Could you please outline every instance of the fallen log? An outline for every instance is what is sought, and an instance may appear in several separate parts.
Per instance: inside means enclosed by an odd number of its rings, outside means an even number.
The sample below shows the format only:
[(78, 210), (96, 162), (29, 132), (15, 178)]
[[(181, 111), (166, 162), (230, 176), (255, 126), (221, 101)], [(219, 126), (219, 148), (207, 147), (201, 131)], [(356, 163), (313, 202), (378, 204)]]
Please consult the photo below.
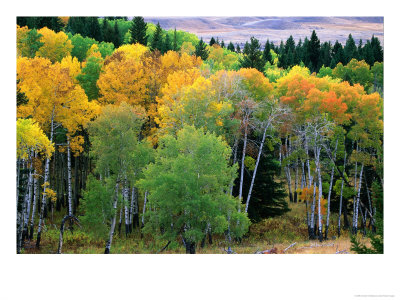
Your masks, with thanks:
[(292, 247), (296, 245), (298, 243), (296, 242), (292, 244), (283, 250), (283, 254), (284, 253)]

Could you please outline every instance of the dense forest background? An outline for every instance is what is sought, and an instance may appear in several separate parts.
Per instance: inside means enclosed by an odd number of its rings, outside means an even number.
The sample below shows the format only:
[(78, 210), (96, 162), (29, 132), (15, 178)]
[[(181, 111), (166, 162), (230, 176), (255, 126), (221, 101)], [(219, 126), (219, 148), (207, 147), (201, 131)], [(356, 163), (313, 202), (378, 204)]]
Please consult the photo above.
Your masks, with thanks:
[[(17, 17), (17, 253), (61, 253), (63, 248), (72, 253), (112, 253), (113, 238), (117, 242), (116, 253), (179, 251), (184, 248), (187, 254), (208, 248), (213, 254), (222, 244), (225, 252), (255, 251), (245, 243), (252, 240), (269, 245), (294, 242), (319, 240), (326, 243), (341, 236), (351, 241), (351, 252), (383, 253), (383, 50), (377, 37), (356, 43), (350, 34), (345, 44), (319, 41), (316, 30), (303, 40), (295, 41), (292, 36), (278, 45), (268, 42), (262, 46), (254, 36), (243, 47), (213, 38), (208, 45), (193, 34), (177, 30), (163, 30), (159, 24), (145, 23), (141, 16), (129, 21), (126, 17)], [(267, 253), (288, 250), (272, 247)]]

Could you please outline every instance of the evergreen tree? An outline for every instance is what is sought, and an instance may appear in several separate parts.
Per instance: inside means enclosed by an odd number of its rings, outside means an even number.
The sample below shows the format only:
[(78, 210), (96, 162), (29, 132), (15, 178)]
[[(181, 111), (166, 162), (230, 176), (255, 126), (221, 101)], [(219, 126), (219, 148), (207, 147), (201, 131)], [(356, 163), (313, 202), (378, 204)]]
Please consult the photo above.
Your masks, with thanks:
[(231, 41), (228, 45), (227, 49), (233, 52), (235, 52), (235, 47), (233, 43)]
[(241, 49), (238, 43), (236, 46), (236, 53), (241, 53)]
[(285, 44), (284, 52), (285, 60), (285, 67), (283, 68), (286, 68), (294, 66), (295, 62), (294, 63), (295, 55), (295, 46), (296, 48), (295, 42), (292, 36), (293, 35), (290, 35)]
[(363, 60), (364, 58), (363, 50), (363, 46), (362, 39), (361, 40), (360, 38), (359, 43), (357, 50), (357, 59), (359, 60)]
[(261, 72), (263, 72), (264, 64), (262, 53), (260, 49), (260, 44), (258, 40), (254, 37), (250, 37), (250, 45), (247, 41), (246, 43), (243, 52), (244, 56), (242, 57), (244, 58), (239, 60), (240, 63), (242, 68), (254, 68), (260, 71)]
[(221, 47), (224, 48), (225, 48), (225, 44), (223, 40), (221, 42)]
[(147, 38), (148, 38), (146, 34), (147, 27), (147, 23), (145, 23), (144, 18), (139, 16), (138, 17), (134, 17), (132, 24), (131, 31), (132, 38), (131, 40), (133, 44), (135, 43), (139, 43), (145, 46), (147, 46)]
[(207, 59), (209, 54), (208, 49), (207, 51), (206, 45), (201, 38), (199, 42), (196, 46), (195, 55), (202, 58), (200, 59), (204, 60), (203, 61)]
[(321, 50), (321, 54), (320, 61), (321, 59), (321, 64), (327, 67), (331, 65), (331, 46), (330, 42), (324, 42), (322, 45)]
[(367, 42), (363, 48), (363, 58), (367, 64), (368, 64), (371, 66), (373, 65), (375, 61), (374, 56), (373, 47), (372, 49), (371, 43), (368, 39)]
[(357, 48), (354, 40), (351, 34), (349, 34), (349, 35), (344, 48), (344, 52), (345, 60), (344, 64), (347, 64), (353, 58), (357, 58)]
[(96, 40), (97, 41), (101, 42), (102, 40), (101, 30), (98, 19), (97, 17), (87, 17), (88, 23), (88, 36)]
[(102, 31), (103, 41), (113, 43), (114, 41), (114, 31), (110, 24), (109, 24), (108, 20), (104, 19), (103, 21), (102, 28), (101, 27)]
[(210, 40), (209, 45), (211, 46), (215, 44), (216, 42), (213, 36)]
[(44, 27), (46, 27), (56, 32), (58, 32), (62, 30), (63, 26), (64, 26), (59, 17), (53, 16), (55, 17), (17, 17), (17, 24), (22, 27), (23, 26), (28, 26), (29, 29), (40, 29)]
[(264, 63), (269, 62), (272, 64), (271, 47), (269, 40), (268, 38), (267, 41), (264, 47), (263, 53), (263, 57)]
[[(268, 218), (282, 215), (290, 210), (286, 200), (287, 194), (285, 190), (284, 182), (276, 180), (280, 174), (281, 169), (280, 162), (274, 156), (274, 151), (265, 147), (263, 150), (263, 156), (260, 162), (258, 174), (255, 179), (252, 202), (249, 207), (248, 212), (249, 217), (252, 221), (256, 222), (260, 221), (264, 218)], [(248, 189), (248, 184), (246, 181), (245, 189)]]
[(316, 34), (315, 30), (313, 30), (308, 47), (308, 52), (310, 60), (311, 66), (312, 68), (309, 70), (312, 72), (318, 72), (318, 71), (320, 67), (320, 41)]
[(120, 35), (117, 21), (115, 21), (114, 24), (114, 33), (113, 31), (114, 37), (113, 41), (115, 48), (118, 48), (121, 44)]
[(220, 44), (218, 36), (215, 42), (217, 45), (221, 45)]
[(371, 46), (373, 53), (374, 58), (374, 62), (383, 62), (383, 50), (379, 40), (377, 37), (372, 36), (371, 41)]
[(310, 58), (308, 50), (309, 44), (310, 43), (307, 36), (306, 38), (305, 36), (304, 42), (302, 48), (302, 57), (301, 59), (306, 67), (307, 66), (310, 64)]
[(340, 61), (343, 65), (345, 61), (344, 52), (342, 45), (336, 40), (332, 50), (332, 55), (331, 68), (334, 68)]
[(154, 50), (158, 50), (161, 52), (163, 48), (163, 42), (162, 29), (159, 23), (159, 21), (156, 26), (156, 29), (153, 36), (151, 44), (151, 49)]
[(174, 51), (178, 51), (177, 40), (177, 36), (176, 27), (174, 30), (173, 42), (172, 49)]
[(163, 46), (162, 53), (165, 53), (171, 50), (172, 50), (171, 42), (168, 34), (166, 34), (166, 35)]

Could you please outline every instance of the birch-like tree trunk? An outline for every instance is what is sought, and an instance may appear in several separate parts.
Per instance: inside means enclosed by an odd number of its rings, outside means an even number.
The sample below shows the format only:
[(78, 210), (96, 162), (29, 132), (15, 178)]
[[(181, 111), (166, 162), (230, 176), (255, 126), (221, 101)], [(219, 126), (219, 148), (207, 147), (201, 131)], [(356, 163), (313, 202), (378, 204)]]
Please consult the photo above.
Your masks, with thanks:
[(294, 195), (294, 202), (296, 203), (298, 202), (297, 197), (298, 181), (298, 160), (296, 157), (295, 170), (295, 178)]
[(113, 206), (113, 214), (110, 231), (109, 236), (109, 238), (106, 244), (105, 250), (105, 254), (109, 254), (110, 252), (113, 237), (116, 223), (117, 204), (118, 202), (118, 193), (119, 183), (117, 178), (117, 182), (115, 188), (115, 192)]
[[(237, 152), (238, 148), (239, 138), (236, 138), (234, 143), (233, 150), (233, 165), (236, 164), (237, 160)], [(233, 192), (233, 188), (234, 184), (232, 181), (232, 184), (230, 186), (230, 196), (232, 196)]]
[[(342, 206), (343, 193), (344, 183), (344, 179), (342, 179), (341, 185), (340, 200), (339, 207), (338, 224), (338, 237), (340, 237), (341, 229), (341, 224)], [(345, 174), (346, 160), (346, 150), (344, 154), (344, 159), (343, 174)]]
[(259, 149), (255, 166), (253, 173), (251, 182), (247, 198), (246, 203), (245, 212), (247, 213), (250, 200), (252, 191), (254, 184), (255, 179), (258, 167), (263, 149), (263, 146), (265, 142), (266, 136), (267, 131), (270, 125), (270, 123), (268, 122), (264, 129), (263, 134), (262, 140), (260, 145)]
[(146, 209), (147, 199), (147, 193), (149, 192), (145, 191), (144, 197), (144, 201), (143, 210), (141, 224), (142, 222), (141, 226), (143, 229), (144, 225), (144, 218)]
[(128, 208), (127, 204), (129, 200), (129, 189), (128, 184), (126, 178), (124, 182), (123, 195), (124, 209), (125, 227), (125, 232), (126, 236), (128, 235), (129, 231), (129, 215)]
[[(32, 212), (30, 224), (30, 228), (29, 239), (32, 240), (33, 238), (34, 225), (34, 221), (36, 210), (37, 201), (38, 195), (38, 180), (37, 176), (35, 176), (34, 175), (33, 184), (33, 199)], [(36, 159), (37, 155), (35, 152), (35, 157)], [(36, 170), (35, 171), (35, 175), (36, 175)]]
[(360, 196), (362, 180), (362, 176), (364, 164), (362, 162), (361, 168), (359, 180), (357, 196), (356, 204), (355, 209), (355, 216), (353, 220), (353, 233), (356, 234), (357, 234), (358, 220), (358, 215)]
[(311, 239), (315, 239), (314, 229), (315, 227), (315, 219), (314, 217), (315, 213), (316, 195), (316, 182), (314, 182), (313, 197), (313, 199), (311, 207), (310, 225), (311, 233)]
[[(45, 163), (44, 184), (44, 186), (42, 196), (42, 200), (40, 214), (38, 228), (37, 239), (36, 244), (36, 248), (40, 248), (41, 234), (44, 221), (44, 211), (45, 209), (47, 196), (46, 195), (47, 184), (49, 184), (49, 179), (50, 157), (47, 157)], [(50, 137), (50, 143), (54, 142), (53, 141), (54, 121), (54, 113), (55, 107), (53, 106), (52, 116), (51, 116)]]
[(319, 241), (322, 242), (322, 220), (321, 209), (322, 189), (322, 180), (321, 175), (320, 156), (320, 148), (316, 147), (316, 164), (318, 180), (318, 186), (319, 190), (318, 197), (318, 233)]
[(73, 214), (72, 207), (72, 177), (71, 160), (70, 141), (68, 134), (67, 137), (67, 162), (68, 180), (68, 215), (72, 215)]
[(326, 220), (325, 235), (325, 239), (329, 238), (328, 237), (328, 235), (330, 216), (330, 204), (331, 194), (333, 182), (334, 173), (335, 167), (336, 155), (338, 143), (338, 140), (336, 140), (335, 148), (334, 152), (333, 161), (334, 165), (332, 166), (330, 182), (328, 195), (327, 204), (327, 213)]
[(239, 190), (239, 206), (238, 210), (240, 213), (241, 209), (241, 207), (243, 196), (242, 198), (243, 191), (243, 187), (244, 169), (244, 164), (246, 152), (247, 142), (247, 123), (246, 121), (245, 126), (244, 141), (242, 154), (241, 165), (240, 181)]

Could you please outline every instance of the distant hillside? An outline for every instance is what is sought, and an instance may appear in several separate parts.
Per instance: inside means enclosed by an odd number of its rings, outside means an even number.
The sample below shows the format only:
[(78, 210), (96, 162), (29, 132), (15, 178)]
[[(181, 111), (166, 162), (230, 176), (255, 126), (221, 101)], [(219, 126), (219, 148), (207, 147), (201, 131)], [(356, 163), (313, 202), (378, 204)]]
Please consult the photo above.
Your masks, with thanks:
[(312, 30), (316, 30), (317, 34), (321, 41), (329, 41), (333, 42), (337, 40), (343, 44), (346, 40), (350, 32), (357, 43), (359, 39), (370, 39), (373, 34), (379, 38), (383, 45), (384, 21), (383, 17), (145, 17), (145, 21), (155, 23), (159, 22), (163, 29), (175, 29), (191, 32), (201, 37), (207, 42), (213, 37), (217, 37), (227, 43), (231, 42), (242, 44), (252, 36), (256, 37), (264, 44), (268, 38), (276, 44), (279, 44), (281, 40), (285, 40), (292, 34), (296, 41), (300, 38), (310, 37)]

